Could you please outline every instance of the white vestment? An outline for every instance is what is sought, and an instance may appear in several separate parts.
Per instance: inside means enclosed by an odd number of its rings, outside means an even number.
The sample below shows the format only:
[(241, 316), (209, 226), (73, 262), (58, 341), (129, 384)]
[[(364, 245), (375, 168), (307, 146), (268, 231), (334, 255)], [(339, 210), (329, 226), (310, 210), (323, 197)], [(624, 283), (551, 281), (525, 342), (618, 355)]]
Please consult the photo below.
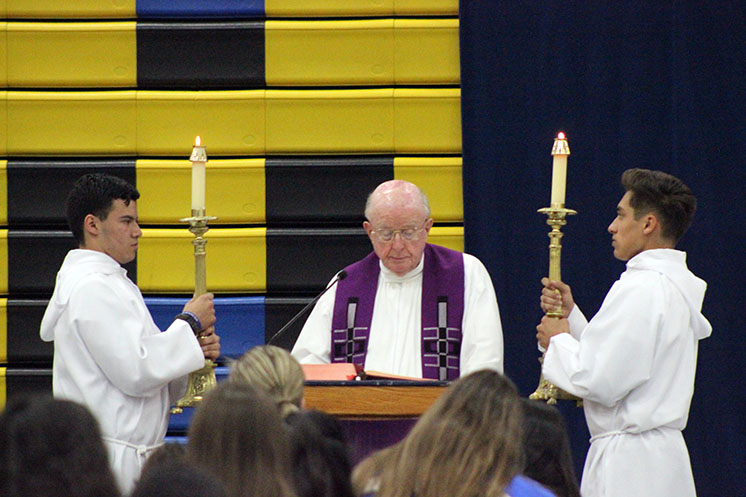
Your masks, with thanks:
[(543, 374), (553, 384), (583, 399), (586, 418), (592, 438), (583, 474), (581, 492), (584, 497), (687, 497), (696, 495), (688, 452), (681, 432), (686, 426), (693, 391), (699, 340), (710, 335), (712, 327), (700, 312), (707, 284), (687, 270), (685, 253), (671, 249), (645, 250), (628, 261), (626, 270), (610, 290), (597, 314), (588, 323), (576, 305), (569, 317), (571, 335), (564, 333), (552, 337), (544, 359)]
[(187, 373), (204, 366), (204, 354), (188, 323), (178, 319), (163, 333), (155, 325), (138, 288), (126, 275), (126, 271), (113, 259), (104, 253), (92, 250), (76, 249), (68, 253), (58, 273), (54, 292), (41, 323), (41, 339), (54, 342), (53, 387), (55, 397), (76, 401), (88, 407), (99, 422), (115, 476), (124, 495), (130, 492), (148, 452), (163, 442), (168, 423), (169, 405), (185, 393)]
[[(421, 339), (421, 303), (424, 256), (418, 266), (401, 278), (389, 270), (379, 261), (380, 271), (371, 324), (364, 369), (422, 378)], [(460, 360), (460, 372), (462, 376), (479, 369), (491, 369), (503, 372), (503, 336), (496, 297), (490, 276), (481, 262), (474, 256), (463, 254), (465, 291)], [(330, 363), (332, 321), (336, 291), (335, 287), (322, 296), (309, 316), (292, 351), (292, 355), (301, 363)]]

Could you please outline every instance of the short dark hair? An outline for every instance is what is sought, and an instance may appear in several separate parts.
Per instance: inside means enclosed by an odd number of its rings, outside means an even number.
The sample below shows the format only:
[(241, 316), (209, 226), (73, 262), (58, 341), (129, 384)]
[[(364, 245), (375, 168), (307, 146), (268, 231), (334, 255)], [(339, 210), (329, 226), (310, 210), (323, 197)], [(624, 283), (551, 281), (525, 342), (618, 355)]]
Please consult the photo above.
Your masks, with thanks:
[(114, 176), (98, 173), (84, 175), (76, 181), (68, 196), (66, 204), (67, 223), (79, 245), (84, 245), (84, 238), (83, 221), (88, 214), (92, 214), (104, 221), (112, 209), (114, 200), (119, 199), (123, 200), (126, 206), (131, 201), (135, 201), (141, 196), (135, 187), (123, 179)]
[(661, 224), (661, 236), (675, 243), (679, 241), (691, 224), (697, 205), (696, 198), (690, 189), (679, 179), (667, 173), (637, 168), (627, 170), (622, 174), (621, 183), (626, 191), (631, 193), (630, 204), (635, 212), (635, 219), (652, 211), (656, 214)]

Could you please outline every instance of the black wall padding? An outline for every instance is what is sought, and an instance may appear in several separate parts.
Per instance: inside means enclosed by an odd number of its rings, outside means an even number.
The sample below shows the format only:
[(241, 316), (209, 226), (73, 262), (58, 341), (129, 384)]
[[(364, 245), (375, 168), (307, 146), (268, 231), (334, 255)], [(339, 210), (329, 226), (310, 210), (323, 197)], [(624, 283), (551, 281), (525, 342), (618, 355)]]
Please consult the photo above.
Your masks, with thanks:
[[(312, 300), (312, 297), (304, 298), (280, 297), (269, 297), (265, 299), (265, 342), (268, 342), (272, 337), (276, 333), (285, 325)], [(312, 308), (311, 308), (286, 330), (280, 335), (275, 340), (272, 344), (278, 346), (291, 350)]]
[(54, 348), (52, 342), (45, 342), (39, 337), (40, 324), (49, 300), (28, 300), (8, 299), (7, 304), (7, 350), (8, 362), (13, 364), (26, 363), (46, 363), (51, 364)]
[(66, 198), (74, 183), (83, 174), (95, 172), (109, 174), (123, 178), (132, 184), (136, 184), (135, 160), (79, 160), (75, 161), (53, 160), (12, 160), (7, 161), (7, 181), (8, 195), (7, 204), (9, 225), (15, 227), (35, 225), (43, 225), (67, 227), (65, 208)]
[(265, 49), (263, 21), (246, 22), (180, 23), (137, 23), (137, 72), (139, 89), (175, 88), (213, 89), (238, 88), (262, 88), (265, 84)]
[(52, 395), (52, 369), (40, 369), (10, 368), (6, 369), (6, 398), (12, 398), (14, 395), (35, 393)]
[(335, 273), (344, 267), (362, 258), (373, 250), (370, 242), (362, 227), (355, 229), (268, 229), (266, 241), (267, 265), (267, 294), (282, 292), (313, 294), (322, 290)]
[(393, 157), (318, 157), (314, 158), (267, 158), (265, 164), (266, 192), (266, 215), (268, 224), (285, 224), (324, 223), (347, 224), (359, 226), (364, 219), (363, 211), (368, 194), (380, 183), (394, 178)]
[[(40, 231), (8, 230), (8, 280), (9, 294), (14, 296), (29, 295), (41, 295), (50, 296), (54, 288), (57, 273), (69, 249), (77, 248), (77, 244), (69, 231)], [(136, 282), (136, 260), (124, 266), (128, 271), (129, 278)]]

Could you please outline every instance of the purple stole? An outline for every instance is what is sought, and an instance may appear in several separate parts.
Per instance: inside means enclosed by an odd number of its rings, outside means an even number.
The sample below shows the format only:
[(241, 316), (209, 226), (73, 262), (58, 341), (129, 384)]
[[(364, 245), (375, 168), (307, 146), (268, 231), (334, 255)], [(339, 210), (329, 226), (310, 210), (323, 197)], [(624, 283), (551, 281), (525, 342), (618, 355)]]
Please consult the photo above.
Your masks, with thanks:
[[(441, 380), (452, 380), (458, 378), (460, 370), (461, 330), (464, 307), (464, 269), (462, 253), (435, 245), (427, 244), (424, 251), (421, 314), (421, 336), (422, 378)], [(332, 321), (331, 363), (349, 362), (364, 366), (380, 270), (378, 257), (372, 252), (363, 259), (345, 268), (348, 277), (338, 282)]]

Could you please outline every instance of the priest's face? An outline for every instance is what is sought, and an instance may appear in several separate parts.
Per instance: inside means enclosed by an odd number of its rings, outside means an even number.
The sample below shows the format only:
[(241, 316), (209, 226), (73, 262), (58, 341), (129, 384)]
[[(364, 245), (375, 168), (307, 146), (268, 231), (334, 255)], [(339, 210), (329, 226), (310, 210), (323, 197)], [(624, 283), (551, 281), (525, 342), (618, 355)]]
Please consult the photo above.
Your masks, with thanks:
[(137, 221), (138, 216), (136, 202), (130, 200), (127, 205), (123, 199), (114, 199), (111, 210), (104, 220), (91, 215), (95, 236), (91, 240), (91, 244), (87, 243), (86, 247), (105, 253), (121, 264), (126, 264), (135, 259), (138, 247), (138, 241), (142, 233)]
[(417, 202), (404, 205), (383, 205), (372, 210), (368, 220), (363, 225), (372, 243), (375, 252), (385, 267), (399, 276), (403, 276), (416, 268), (422, 258), (428, 235), (433, 223), (433, 219), (427, 217), (427, 213), (423, 205)]
[(647, 216), (640, 216), (636, 220), (634, 210), (630, 204), (631, 192), (626, 192), (617, 206), (617, 215), (611, 224), (609, 225), (608, 230), (612, 235), (612, 245), (614, 248), (614, 255), (618, 260), (627, 261), (645, 249), (646, 238), (645, 233)]

